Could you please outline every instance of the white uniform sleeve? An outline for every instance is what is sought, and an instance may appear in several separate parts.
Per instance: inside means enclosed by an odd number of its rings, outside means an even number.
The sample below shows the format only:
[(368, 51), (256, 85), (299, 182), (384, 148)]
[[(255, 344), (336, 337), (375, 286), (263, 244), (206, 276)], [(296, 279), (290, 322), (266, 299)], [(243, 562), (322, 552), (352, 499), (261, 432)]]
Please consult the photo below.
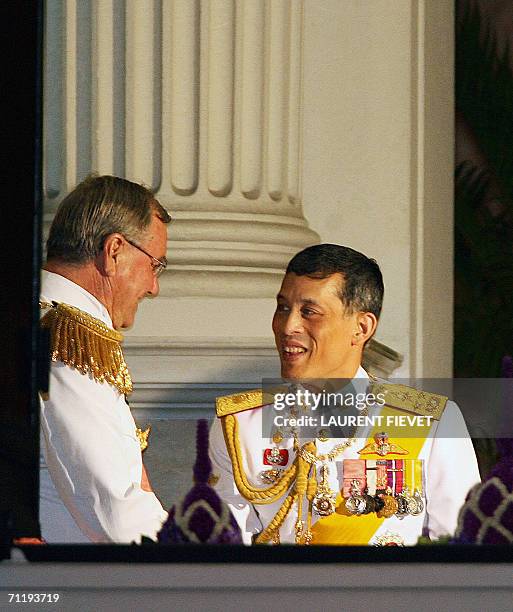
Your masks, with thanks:
[(49, 401), (42, 402), (41, 415), (41, 426), (45, 443), (44, 451), (49, 473), (62, 501), (85, 536), (93, 542), (116, 542), (121, 543), (140, 542), (142, 535), (154, 538), (167, 514), (154, 494), (141, 489), (142, 457), (133, 419), (123, 396), (111, 385), (100, 383), (59, 362), (51, 366)]
[(227, 503), (241, 530), (244, 544), (251, 544), (253, 535), (259, 533), (262, 529), (262, 524), (252, 504), (247, 501), (239, 492), (234, 481), (231, 461), (228, 455), (224, 438), (220, 419), (216, 418), (211, 428), (209, 437), (210, 443), (210, 457), (212, 462), (213, 474), (219, 478), (215, 486), (216, 491), (224, 502)]
[(437, 429), (435, 438), (432, 445), (427, 467), (427, 483), (426, 490), (429, 534), (431, 538), (437, 538), (444, 535), (453, 535), (456, 528), (459, 511), (463, 504), (470, 488), (480, 481), (480, 476), (477, 461), (472, 442), (459, 407), (453, 402), (449, 400)]

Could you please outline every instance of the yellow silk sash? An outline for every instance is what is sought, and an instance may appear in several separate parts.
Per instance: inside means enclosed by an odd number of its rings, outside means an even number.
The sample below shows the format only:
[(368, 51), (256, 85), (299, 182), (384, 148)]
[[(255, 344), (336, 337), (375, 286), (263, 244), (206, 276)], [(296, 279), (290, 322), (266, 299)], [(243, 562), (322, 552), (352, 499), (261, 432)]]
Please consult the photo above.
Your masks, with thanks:
[[(382, 524), (385, 518), (378, 518), (376, 513), (361, 515), (349, 515), (345, 507), (345, 501), (339, 492), (336, 501), (336, 509), (334, 513), (327, 517), (320, 518), (312, 527), (312, 544), (323, 545), (367, 545)], [(371, 432), (365, 446), (374, 442), (374, 436), (381, 431), (386, 431), (390, 441), (399, 445), (409, 453), (405, 456), (390, 454), (386, 458), (400, 458), (406, 461), (417, 459), (420, 452), (433, 425), (409, 427), (407, 431), (412, 437), (404, 438), (405, 427), (397, 426), (385, 426), (381, 425), (374, 428)], [(387, 416), (405, 415), (404, 411), (384, 407), (380, 414), (384, 416), (383, 422), (387, 422)], [(361, 459), (384, 459), (384, 457), (377, 454), (362, 454)], [(412, 475), (419, 483), (419, 475)], [(404, 485), (410, 485), (406, 481)]]

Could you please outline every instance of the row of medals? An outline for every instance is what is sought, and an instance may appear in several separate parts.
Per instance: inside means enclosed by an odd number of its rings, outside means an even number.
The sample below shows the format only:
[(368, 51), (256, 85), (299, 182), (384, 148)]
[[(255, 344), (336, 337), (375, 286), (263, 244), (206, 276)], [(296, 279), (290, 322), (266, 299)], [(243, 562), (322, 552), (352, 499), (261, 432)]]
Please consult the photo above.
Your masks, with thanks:
[[(358, 480), (352, 480), (351, 495), (345, 500), (345, 508), (352, 515), (356, 516), (369, 514), (375, 512), (378, 518), (388, 518), (395, 515), (401, 519), (408, 515), (415, 516), (420, 515), (424, 509), (424, 503), (421, 494), (417, 488), (412, 495), (406, 486), (401, 492), (393, 494), (390, 488), (379, 491), (371, 497), (366, 490), (361, 494)], [(321, 469), (322, 476), (312, 506), (316, 513), (320, 516), (329, 516), (335, 512), (335, 503), (336, 495), (328, 484), (328, 468), (324, 464)], [(278, 481), (283, 471), (281, 468), (276, 467), (260, 472), (260, 479), (265, 484), (272, 484)], [(279, 464), (282, 460), (278, 447), (276, 445), (266, 459), (271, 463)], [(273, 442), (278, 445), (283, 439), (281, 432), (276, 432), (273, 436)]]
[(418, 516), (424, 511), (424, 504), (421, 493), (416, 489), (412, 495), (407, 486), (400, 492), (394, 495), (389, 487), (386, 491), (377, 492), (373, 497), (366, 492), (361, 494), (358, 481), (353, 481), (351, 495), (345, 500), (345, 506), (348, 512), (353, 515), (363, 515), (375, 512), (378, 518), (388, 518), (394, 515), (402, 519), (407, 515)]

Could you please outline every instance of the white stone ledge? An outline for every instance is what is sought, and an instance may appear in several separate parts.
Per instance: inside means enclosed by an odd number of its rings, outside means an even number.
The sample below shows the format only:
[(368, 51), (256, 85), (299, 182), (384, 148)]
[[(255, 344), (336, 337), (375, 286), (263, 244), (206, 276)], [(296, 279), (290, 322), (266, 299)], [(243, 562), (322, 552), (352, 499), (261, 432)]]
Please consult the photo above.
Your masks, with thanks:
[(217, 564), (201, 563), (166, 564), (140, 563), (32, 563), (11, 560), (0, 563), (0, 583), (4, 589), (22, 585), (26, 588), (47, 587), (84, 589), (102, 587), (132, 589), (146, 588), (179, 589), (206, 589), (236, 588), (255, 589), (316, 588), (409, 589), (418, 587), (433, 590), (459, 587), (474, 588), (506, 588), (513, 593), (513, 564), (482, 564), (478, 563), (458, 564), (436, 563), (354, 564), (349, 563), (309, 564), (239, 564), (221, 563)]

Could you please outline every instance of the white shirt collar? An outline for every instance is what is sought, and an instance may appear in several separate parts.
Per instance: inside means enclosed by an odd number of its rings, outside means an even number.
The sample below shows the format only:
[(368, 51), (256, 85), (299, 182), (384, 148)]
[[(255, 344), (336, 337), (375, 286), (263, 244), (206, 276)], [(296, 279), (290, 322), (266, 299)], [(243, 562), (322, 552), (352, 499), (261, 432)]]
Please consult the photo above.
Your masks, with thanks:
[(112, 328), (112, 321), (106, 307), (95, 297), (79, 285), (64, 277), (58, 274), (42, 270), (41, 277), (41, 300), (51, 302), (51, 301), (62, 302), (74, 306), (100, 320)]
[[(350, 385), (358, 392), (365, 392), (369, 383), (369, 376), (365, 369), (360, 365), (357, 370), (357, 371), (352, 379), (339, 379), (344, 382), (343, 388), (344, 388)], [(288, 385), (294, 388), (298, 387), (304, 389), (303, 385), (298, 383), (293, 383)]]
[(369, 375), (368, 374), (362, 366), (360, 365), (354, 377), (356, 379), (369, 379)]

